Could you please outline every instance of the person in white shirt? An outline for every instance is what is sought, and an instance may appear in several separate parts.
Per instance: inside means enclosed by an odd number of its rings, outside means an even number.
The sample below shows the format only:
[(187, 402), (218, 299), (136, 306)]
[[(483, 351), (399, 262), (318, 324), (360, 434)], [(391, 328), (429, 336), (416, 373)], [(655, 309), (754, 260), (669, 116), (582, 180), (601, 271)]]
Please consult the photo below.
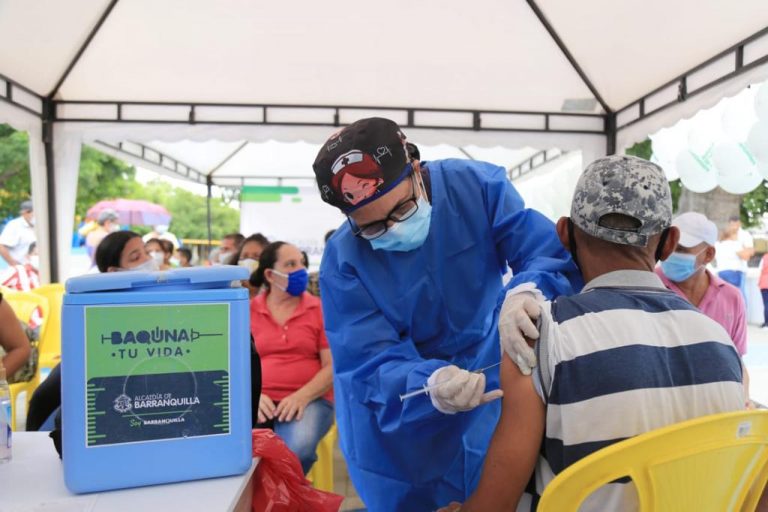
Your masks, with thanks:
[(34, 229), (34, 213), (32, 201), (23, 201), (20, 206), (20, 216), (8, 222), (0, 235), (0, 256), (7, 262), (9, 266), (14, 266), (26, 263), (30, 245), (36, 241), (36, 237)]
[(729, 223), (723, 234), (722, 238), (716, 245), (716, 263), (719, 277), (740, 289), (745, 297), (745, 275), (748, 261), (755, 253), (753, 240), (751, 235), (741, 228), (741, 223), (738, 217), (734, 216), (729, 219)]

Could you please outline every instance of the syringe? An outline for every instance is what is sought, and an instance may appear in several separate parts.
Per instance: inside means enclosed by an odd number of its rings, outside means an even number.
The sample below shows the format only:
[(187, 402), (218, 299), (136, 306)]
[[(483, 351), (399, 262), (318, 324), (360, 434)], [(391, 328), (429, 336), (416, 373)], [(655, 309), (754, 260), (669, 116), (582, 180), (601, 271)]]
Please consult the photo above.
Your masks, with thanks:
[[(404, 394), (399, 395), (401, 402), (412, 397), (424, 394), (429, 394), (431, 391), (444, 384), (445, 383), (439, 383), (430, 386), (424, 385), (423, 389), (414, 391)], [(482, 373), (492, 368), (499, 366), (502, 363), (500, 362), (478, 369), (472, 371), (471, 373)]]

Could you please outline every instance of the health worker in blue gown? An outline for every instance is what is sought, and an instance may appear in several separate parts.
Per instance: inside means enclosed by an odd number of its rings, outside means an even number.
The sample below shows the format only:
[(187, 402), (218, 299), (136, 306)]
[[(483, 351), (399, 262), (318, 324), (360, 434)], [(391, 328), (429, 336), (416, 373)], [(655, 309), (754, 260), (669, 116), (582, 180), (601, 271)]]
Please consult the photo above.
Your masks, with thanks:
[[(427, 511), (468, 497), (477, 485), (486, 451), (500, 412), (497, 367), (480, 374), (466, 371), (487, 367), (501, 361), (496, 308), (503, 298), (502, 277), (510, 266), (515, 274), (507, 288), (532, 281), (547, 298), (575, 292), (581, 285), (577, 270), (558, 240), (552, 223), (536, 211), (527, 209), (501, 167), (477, 161), (451, 160), (424, 162), (409, 158), (404, 134), (394, 122), (381, 118), (361, 119), (333, 135), (322, 147), (313, 166), (323, 200), (339, 208), (348, 218), (328, 242), (320, 268), (320, 284), (326, 330), (334, 360), (334, 385), (340, 442), (354, 486), (370, 511)], [(398, 395), (440, 383), (431, 393), (401, 401)]]

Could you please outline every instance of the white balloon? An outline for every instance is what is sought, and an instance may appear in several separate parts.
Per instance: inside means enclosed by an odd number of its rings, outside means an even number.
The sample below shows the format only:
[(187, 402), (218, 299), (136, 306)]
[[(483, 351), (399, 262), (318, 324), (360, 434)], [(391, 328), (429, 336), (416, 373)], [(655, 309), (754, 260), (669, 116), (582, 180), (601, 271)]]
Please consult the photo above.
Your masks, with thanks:
[(736, 142), (745, 142), (751, 126), (758, 120), (753, 105), (752, 95), (746, 90), (733, 97), (723, 100), (723, 109), (721, 117), (721, 125), (723, 133), (730, 140)]
[(714, 169), (712, 169), (706, 161), (700, 157), (696, 156), (690, 151), (684, 150), (679, 153), (675, 162), (682, 184), (688, 189), (694, 192), (701, 193), (707, 192), (713, 189), (717, 186), (717, 175)]
[(735, 194), (744, 194), (754, 189), (762, 182), (763, 178), (759, 172), (755, 161), (744, 145), (731, 142), (724, 142), (716, 145), (712, 152), (712, 160), (717, 172), (717, 180), (719, 185), (728, 192)]
[(668, 128), (664, 128), (649, 136), (652, 142), (653, 155), (660, 161), (674, 161), (680, 151), (686, 148), (688, 142), (689, 120), (682, 120), (673, 126)]
[(727, 192), (734, 194), (745, 194), (757, 188), (763, 181), (763, 176), (755, 169), (741, 175), (723, 177), (721, 176), (718, 178), (719, 186)]
[(755, 96), (755, 100), (754, 104), (755, 112), (758, 118), (762, 121), (768, 122), (768, 81), (762, 83), (759, 87)]
[(760, 121), (752, 127), (748, 135), (746, 143), (747, 147), (758, 162), (768, 164), (768, 120)]
[(688, 141), (688, 149), (696, 155), (707, 158), (716, 143), (725, 138), (722, 128), (721, 118), (722, 116), (722, 107), (716, 106), (714, 108), (700, 111), (690, 119), (687, 143)]
[(677, 168), (676, 164), (675, 159), (666, 159), (662, 160), (654, 153), (651, 158), (652, 162), (660, 166), (664, 172), (666, 177), (668, 181), (672, 181), (676, 180), (680, 178)]

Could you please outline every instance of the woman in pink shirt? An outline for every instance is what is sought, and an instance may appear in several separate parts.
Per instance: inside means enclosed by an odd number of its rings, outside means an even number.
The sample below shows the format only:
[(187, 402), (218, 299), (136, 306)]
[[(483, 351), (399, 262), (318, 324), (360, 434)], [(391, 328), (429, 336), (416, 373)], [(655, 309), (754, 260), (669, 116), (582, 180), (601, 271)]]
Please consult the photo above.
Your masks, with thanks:
[(324, 329), (320, 299), (305, 292), (308, 278), (299, 248), (284, 242), (275, 242), (268, 245), (261, 254), (258, 269), (251, 275), (250, 283), (258, 289), (264, 286), (265, 290), (251, 300), (251, 332), (262, 364), (262, 391), (259, 404), (258, 427), (272, 428), (298, 457), (306, 474), (316, 459), (316, 446), (333, 424), (332, 368), (330, 351)]

